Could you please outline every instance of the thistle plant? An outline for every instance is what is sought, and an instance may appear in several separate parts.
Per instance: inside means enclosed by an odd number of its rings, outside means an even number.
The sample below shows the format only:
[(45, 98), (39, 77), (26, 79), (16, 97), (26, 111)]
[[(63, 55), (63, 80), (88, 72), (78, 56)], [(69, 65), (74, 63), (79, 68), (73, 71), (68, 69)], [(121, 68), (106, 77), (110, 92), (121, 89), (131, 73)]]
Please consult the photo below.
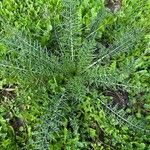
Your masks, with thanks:
[[(90, 29), (86, 30), (82, 23), (82, 16), (80, 12), (80, 2), (73, 0), (63, 0), (62, 5), (62, 13), (60, 19), (60, 23), (55, 23), (55, 20), (52, 20), (53, 26), (52, 34), (53, 34), (49, 48), (43, 47), (36, 41), (32, 41), (28, 36), (21, 32), (11, 28), (11, 31), (8, 29), (4, 37), (1, 34), (1, 42), (7, 50), (5, 58), (0, 64), (0, 68), (5, 75), (18, 81), (19, 81), (21, 89), (26, 89), (27, 92), (32, 91), (35, 102), (38, 105), (42, 104), (42, 109), (44, 110), (37, 124), (33, 130), (33, 138), (30, 143), (34, 143), (33, 149), (47, 150), (51, 142), (56, 140), (64, 123), (65, 118), (69, 118), (72, 120), (76, 120), (76, 114), (78, 110), (78, 106), (82, 104), (88, 96), (94, 101), (100, 101), (101, 105), (101, 109), (105, 111), (120, 123), (125, 124), (132, 128), (144, 131), (141, 126), (137, 125), (132, 118), (127, 116), (122, 108), (118, 111), (118, 107), (108, 104), (101, 96), (103, 92), (109, 89), (117, 90), (119, 87), (130, 92), (131, 88), (137, 88), (130, 84), (128, 80), (129, 79), (129, 75), (132, 71), (132, 65), (112, 70), (110, 66), (112, 59), (122, 54), (127, 53), (134, 49), (134, 45), (139, 41), (142, 36), (142, 30), (132, 28), (132, 27), (125, 32), (120, 39), (115, 40), (108, 47), (97, 41), (97, 34), (102, 26), (104, 25), (105, 21), (110, 15), (103, 6), (99, 11), (95, 19), (91, 23)], [(75, 121), (74, 126), (75, 131), (78, 132), (77, 122)], [(96, 93), (94, 97), (94, 93)]]

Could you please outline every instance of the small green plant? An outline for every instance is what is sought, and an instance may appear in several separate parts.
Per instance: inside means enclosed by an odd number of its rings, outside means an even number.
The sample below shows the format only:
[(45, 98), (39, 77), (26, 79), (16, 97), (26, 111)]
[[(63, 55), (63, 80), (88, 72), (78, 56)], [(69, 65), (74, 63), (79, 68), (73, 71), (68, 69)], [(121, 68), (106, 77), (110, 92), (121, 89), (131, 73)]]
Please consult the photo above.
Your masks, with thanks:
[[(77, 12), (81, 11), (80, 2), (73, 0), (63, 0), (62, 5), (61, 21), (51, 20), (52, 26), (52, 38), (49, 46), (52, 49), (44, 48), (37, 41), (33, 41), (23, 33), (10, 27), (5, 30), (5, 34), (1, 36), (1, 42), (4, 53), (0, 66), (2, 73), (2, 78), (6, 78), (14, 82), (18, 81), (18, 95), (16, 99), (16, 104), (20, 102), (30, 104), (30, 110), (32, 110), (37, 118), (30, 118), (34, 125), (32, 125), (32, 135), (29, 140), (29, 144), (24, 147), (27, 149), (37, 149), (41, 150), (56, 149), (109, 149), (113, 148), (124, 149), (132, 148), (134, 144), (138, 147), (144, 150), (145, 146), (142, 140), (139, 145), (136, 141), (132, 144), (125, 145), (128, 140), (128, 132), (132, 135), (139, 135), (143, 132), (149, 132), (143, 126), (137, 125), (138, 121), (129, 114), (125, 112), (126, 103), (122, 96), (125, 91), (129, 93), (131, 89), (138, 89), (128, 83), (131, 70), (130, 65), (123, 68), (117, 68), (116, 63), (111, 61), (122, 54), (129, 53), (143, 36), (142, 29), (128, 28), (117, 40), (113, 40), (109, 46), (105, 45), (97, 39), (99, 31), (105, 24), (110, 16), (102, 4), (98, 11), (87, 30), (84, 26), (82, 15)], [(112, 96), (113, 100), (109, 98), (110, 92), (116, 94)], [(33, 109), (32, 105), (36, 106), (34, 111)], [(120, 109), (116, 106), (121, 104)], [(116, 101), (116, 96), (118, 101)]]

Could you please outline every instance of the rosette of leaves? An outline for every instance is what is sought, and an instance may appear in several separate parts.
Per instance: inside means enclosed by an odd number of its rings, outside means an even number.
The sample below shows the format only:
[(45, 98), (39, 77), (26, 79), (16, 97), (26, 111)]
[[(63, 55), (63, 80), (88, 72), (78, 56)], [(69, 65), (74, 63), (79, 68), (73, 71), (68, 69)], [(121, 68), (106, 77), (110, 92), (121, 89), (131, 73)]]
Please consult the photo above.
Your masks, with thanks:
[[(29, 93), (31, 90), (34, 95), (32, 101), (42, 107), (43, 111), (39, 117), (39, 122), (33, 128), (33, 133), (31, 143), (33, 149), (38, 149), (43, 150), (50, 149), (50, 146), (63, 136), (61, 133), (66, 119), (70, 120), (71, 128), (73, 129), (71, 137), (78, 137), (78, 141), (81, 137), (78, 128), (78, 122), (80, 122), (77, 116), (80, 114), (79, 105), (82, 105), (86, 98), (89, 97), (96, 101), (97, 100), (101, 100), (101, 110), (108, 114), (108, 121), (110, 116), (114, 119), (112, 125), (122, 126), (124, 124), (132, 128), (142, 131), (147, 130), (137, 125), (137, 121), (126, 115), (124, 111), (119, 111), (117, 107), (110, 104), (110, 101), (103, 99), (101, 94), (106, 90), (111, 89), (111, 91), (118, 91), (117, 87), (122, 87), (124, 91), (128, 89), (129, 93), (132, 88), (137, 88), (128, 83), (129, 75), (128, 75), (132, 70), (131, 65), (118, 69), (115, 65), (111, 67), (112, 58), (122, 54), (127, 53), (133, 49), (135, 44), (137, 44), (142, 36), (142, 29), (129, 28), (121, 37), (106, 47), (95, 39), (100, 27), (104, 25), (110, 14), (106, 11), (104, 7), (101, 7), (95, 18), (91, 23), (90, 30), (86, 31), (86, 33), (82, 24), (82, 15), (79, 13), (80, 9), (80, 1), (70, 0), (63, 0), (62, 5), (61, 22), (59, 23), (52, 20), (53, 30), (53, 34), (49, 48), (42, 48), (38, 42), (30, 39), (23, 33), (21, 33), (17, 30), (11, 28), (11, 30), (8, 29), (4, 37), (2, 35), (0, 42), (4, 44), (7, 47), (8, 51), (3, 61), (1, 61), (0, 68), (5, 74), (7, 78), (14, 78), (18, 80), (22, 89), (26, 89)], [(85, 145), (79, 142), (76, 142), (74, 149), (78, 149)], [(118, 95), (116, 97), (116, 102), (120, 100)], [(65, 143), (63, 143), (61, 148), (65, 148)], [(78, 119), (73, 123), (72, 121)], [(109, 132), (107, 129), (105, 132)], [(70, 145), (69, 148), (73, 148)], [(124, 106), (121, 107), (122, 110)]]

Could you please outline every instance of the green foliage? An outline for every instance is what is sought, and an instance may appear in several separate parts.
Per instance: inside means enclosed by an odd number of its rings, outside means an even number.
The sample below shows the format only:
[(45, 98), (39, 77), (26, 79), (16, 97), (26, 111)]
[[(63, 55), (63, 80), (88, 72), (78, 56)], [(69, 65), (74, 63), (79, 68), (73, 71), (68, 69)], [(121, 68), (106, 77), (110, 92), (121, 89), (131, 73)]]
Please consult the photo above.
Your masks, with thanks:
[[(37, 39), (42, 42), (40, 43), (43, 45), (47, 44), (48, 41), (51, 35), (52, 26), (51, 23), (51, 18), (53, 17), (50, 12), (57, 13), (57, 9), (59, 10), (60, 5), (59, 4), (59, 0), (57, 1), (52, 0), (51, 2), (41, 0), (35, 1), (34, 2), (29, 0), (22, 1), (14, 0), (7, 0), (5, 1), (1, 1), (0, 4), (1, 9), (0, 14), (1, 17), (8, 23), (16, 27), (17, 28), (27, 32), (30, 36), (34, 37), (34, 39)], [(1, 24), (1, 28), (2, 27), (5, 25)], [(55, 16), (55, 18), (58, 18), (58, 16)]]
[[(149, 116), (149, 59), (149, 47), (147, 47), (148, 36), (147, 31), (149, 25), (148, 18), (145, 13), (149, 13), (149, 5), (148, 1), (129, 1), (124, 0), (120, 11), (112, 13), (104, 7), (104, 1), (98, 1), (85, 0), (81, 2), (73, 0), (53, 1), (48, 2), (43, 0), (39, 0), (35, 2), (27, 1), (6, 0), (1, 2), (1, 9), (0, 14), (2, 17), (0, 41), (0, 102), (1, 106), (0, 125), (0, 149), (34, 149), (38, 150), (57, 149), (75, 150), (86, 149), (124, 149), (149, 149), (149, 125), (150, 121)], [(129, 95), (128, 106), (124, 107), (124, 105), (120, 102), (115, 102), (115, 97), (119, 90), (126, 91)], [(18, 136), (16, 130), (9, 121), (17, 117), (20, 119), (24, 118), (24, 126), (19, 131), (20, 135)], [(12, 113), (12, 117), (5, 117), (8, 111)], [(115, 96), (107, 94), (112, 91)], [(117, 99), (125, 102), (125, 98)], [(118, 107), (121, 103), (121, 108)]]

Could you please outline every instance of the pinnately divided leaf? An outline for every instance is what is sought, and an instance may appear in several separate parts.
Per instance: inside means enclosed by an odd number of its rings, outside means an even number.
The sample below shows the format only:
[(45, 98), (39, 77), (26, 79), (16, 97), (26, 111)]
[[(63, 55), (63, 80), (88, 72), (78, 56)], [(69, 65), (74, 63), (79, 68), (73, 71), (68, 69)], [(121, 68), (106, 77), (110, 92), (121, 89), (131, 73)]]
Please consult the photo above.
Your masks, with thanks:
[[(57, 140), (62, 138), (61, 135), (63, 131), (68, 139), (67, 143), (72, 143), (76, 140), (79, 142), (79, 136), (82, 131), (78, 130), (78, 118), (82, 117), (82, 110), (77, 109), (89, 96), (92, 100), (92, 95), (100, 95), (105, 92), (106, 89), (111, 89), (123, 88), (123, 91), (133, 89), (137, 87), (129, 83), (129, 75), (131, 68), (129, 67), (111, 69), (110, 64), (112, 63), (112, 59), (122, 54), (126, 54), (130, 52), (134, 49), (134, 45), (140, 41), (142, 29), (137, 29), (131, 28), (124, 32), (120, 38), (115, 40), (107, 47), (97, 40), (96, 36), (99, 29), (109, 15), (109, 14), (105, 8), (100, 9), (95, 19), (91, 24), (90, 29), (86, 30), (86, 33), (83, 29), (82, 14), (80, 9), (81, 1), (77, 0), (62, 0), (62, 12), (60, 16), (61, 24), (52, 20), (53, 27), (52, 31), (53, 35), (49, 48), (43, 48), (37, 41), (33, 41), (22, 32), (12, 28), (8, 29), (10, 33), (4, 37), (1, 35), (0, 43), (4, 44), (8, 50), (3, 61), (0, 62), (0, 68), (8, 78), (20, 81), (20, 89), (30, 89), (28, 94), (33, 96), (34, 103), (39, 103), (39, 110), (43, 109), (44, 111), (37, 120), (38, 120), (38, 125), (34, 126), (33, 137), (31, 144), (33, 144), (35, 150), (48, 150), (51, 143), (57, 142)], [(100, 98), (99, 99), (102, 106), (101, 111), (108, 112), (108, 116), (112, 116), (121, 124), (126, 124), (137, 132), (140, 131), (148, 133), (148, 130), (141, 126), (137, 125), (132, 118), (127, 117), (123, 107), (119, 110), (115, 107), (111, 107)], [(65, 120), (68, 120), (68, 132), (65, 128)], [(77, 138), (70, 142), (70, 137), (77, 136)], [(93, 134), (97, 132), (96, 129), (91, 129)], [(70, 133), (73, 127), (73, 135), (70, 135)], [(64, 143), (59, 143), (64, 149)], [(25, 96), (26, 99), (31, 96)], [(87, 124), (84, 126), (88, 126), (88, 122)]]

